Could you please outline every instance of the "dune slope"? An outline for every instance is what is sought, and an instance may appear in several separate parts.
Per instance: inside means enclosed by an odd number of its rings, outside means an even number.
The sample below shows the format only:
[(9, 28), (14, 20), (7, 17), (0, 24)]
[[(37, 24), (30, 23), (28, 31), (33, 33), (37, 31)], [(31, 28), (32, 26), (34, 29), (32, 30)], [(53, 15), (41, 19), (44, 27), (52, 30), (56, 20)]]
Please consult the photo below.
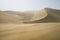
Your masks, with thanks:
[[(33, 20), (34, 23), (50, 23), (50, 22), (60, 22), (60, 10), (56, 10), (56, 9), (45, 8), (44, 10), (42, 10), (42, 14), (43, 16), (41, 16), (41, 12), (38, 13), (37, 12), (35, 17), (37, 17), (37, 18), (35, 18), (36, 20)], [(40, 18), (38, 17), (39, 15), (41, 16)], [(42, 19), (41, 17), (43, 17)], [(44, 15), (43, 14), (44, 14)]]
[(15, 13), (13, 12), (8, 12), (4, 11), (6, 12), (2, 11), (0, 13), (0, 23), (23, 23), (22, 18), (22, 17), (17, 14), (16, 15), (16, 11)]
[(21, 12), (9, 11), (0, 11), (0, 23), (19, 23), (17, 24), (22, 23), (45, 23), (56, 22), (60, 22), (60, 10), (53, 9), (49, 8), (45, 8), (39, 11), (37, 11), (31, 12), (33, 11), (25, 12)]

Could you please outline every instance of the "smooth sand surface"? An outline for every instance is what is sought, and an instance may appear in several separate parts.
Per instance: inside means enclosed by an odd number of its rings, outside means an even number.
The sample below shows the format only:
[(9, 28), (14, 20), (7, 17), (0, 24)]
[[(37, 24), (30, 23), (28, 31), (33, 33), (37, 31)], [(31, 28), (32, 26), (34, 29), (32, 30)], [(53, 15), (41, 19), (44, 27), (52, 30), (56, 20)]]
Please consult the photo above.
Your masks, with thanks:
[(0, 24), (0, 40), (60, 40), (60, 23), (38, 23), (36, 24)]

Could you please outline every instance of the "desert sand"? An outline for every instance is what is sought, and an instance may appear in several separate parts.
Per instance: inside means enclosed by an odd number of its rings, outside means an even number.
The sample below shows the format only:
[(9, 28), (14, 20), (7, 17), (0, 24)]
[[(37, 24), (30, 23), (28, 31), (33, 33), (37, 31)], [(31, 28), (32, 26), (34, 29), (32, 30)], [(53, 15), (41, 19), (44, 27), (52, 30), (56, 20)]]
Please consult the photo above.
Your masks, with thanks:
[(0, 11), (0, 23), (14, 23), (18, 24), (23, 23), (47, 23), (60, 22), (60, 10), (53, 9), (49, 8), (45, 8), (43, 9), (38, 11), (34, 11), (30, 12), (32, 11), (28, 12), (21, 12), (9, 11)]
[(60, 40), (60, 23), (38, 23), (40, 24), (36, 23), (38, 24), (0, 24), (0, 40)]
[(22, 12), (8, 11), (0, 11), (0, 40), (60, 40), (60, 10), (53, 9), (49, 8), (45, 8), (45, 9), (40, 10), (42, 11), (38, 11), (30, 12), (32, 11), (28, 12)]
[(45, 8), (45, 9), (40, 10), (42, 11), (35, 12), (35, 13), (32, 19), (33, 19), (32, 22), (33, 24), (33, 22), (36, 23), (50, 23), (57, 22), (55, 23), (60, 22), (60, 10), (53, 9), (49, 8)]

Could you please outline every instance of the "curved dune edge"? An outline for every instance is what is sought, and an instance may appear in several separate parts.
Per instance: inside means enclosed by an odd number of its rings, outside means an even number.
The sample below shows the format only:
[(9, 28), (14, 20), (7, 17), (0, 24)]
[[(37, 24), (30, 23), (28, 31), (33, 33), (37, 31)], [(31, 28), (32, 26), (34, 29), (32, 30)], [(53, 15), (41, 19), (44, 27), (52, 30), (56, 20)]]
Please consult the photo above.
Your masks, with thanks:
[(34, 15), (31, 20), (32, 21), (40, 20), (46, 17), (47, 17), (48, 14), (44, 8), (43, 10), (35, 12)]
[(50, 22), (48, 23), (53, 22), (60, 22), (60, 10), (53, 9), (45, 8), (45, 9), (40, 10), (42, 11), (35, 11), (31, 12), (33, 11), (27, 12), (29, 11), (25, 12), (21, 12), (9, 11), (0, 11), (0, 23), (9, 23), (7, 24), (11, 23), (15, 24), (14, 23), (19, 24), (23, 23), (21, 24), (26, 23), (46, 23)]
[[(32, 19), (33, 19), (32, 23), (56, 23), (54, 22), (59, 23), (60, 21), (60, 10), (58, 10), (54, 9), (46, 8), (42, 10), (41, 11), (36, 13)], [(42, 16), (41, 17), (41, 15), (42, 15)]]

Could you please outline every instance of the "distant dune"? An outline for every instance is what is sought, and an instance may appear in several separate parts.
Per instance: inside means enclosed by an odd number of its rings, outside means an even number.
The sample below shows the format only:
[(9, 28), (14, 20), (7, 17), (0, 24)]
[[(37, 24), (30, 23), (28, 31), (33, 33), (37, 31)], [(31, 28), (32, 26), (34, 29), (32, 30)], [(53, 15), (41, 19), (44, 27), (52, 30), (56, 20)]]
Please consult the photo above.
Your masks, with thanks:
[(25, 12), (21, 12), (9, 11), (0, 11), (0, 23), (24, 23), (28, 21), (32, 18), (33, 15), (32, 14), (34, 13), (30, 12), (32, 13), (28, 12), (30, 13), (27, 12), (23, 13)]
[(17, 16), (19, 15), (15, 12), (9, 11), (1, 11), (0, 14), (0, 23), (22, 23), (22, 20), (19, 20), (23, 18), (21, 16)]
[(60, 22), (60, 10), (53, 9), (49, 8), (45, 8), (39, 11), (31, 11), (21, 12), (9, 11), (0, 11), (0, 23), (45, 23), (56, 22)]

